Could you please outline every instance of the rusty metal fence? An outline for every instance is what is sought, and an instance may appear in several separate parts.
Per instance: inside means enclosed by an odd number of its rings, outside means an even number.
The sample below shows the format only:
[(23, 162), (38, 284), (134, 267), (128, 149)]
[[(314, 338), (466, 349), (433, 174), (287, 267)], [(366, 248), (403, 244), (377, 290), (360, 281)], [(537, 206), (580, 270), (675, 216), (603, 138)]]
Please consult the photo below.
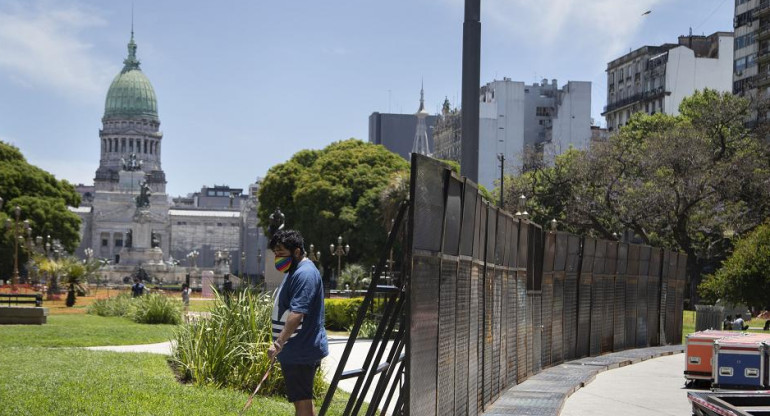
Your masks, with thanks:
[(508, 388), (548, 367), (573, 359), (627, 349), (681, 342), (683, 299), (686, 259), (684, 255), (671, 251), (544, 230), (541, 226), (501, 210), (482, 199), (475, 184), (456, 175), (438, 161), (419, 155), (413, 155), (405, 274), (408, 306), (406, 310), (406, 361), (404, 413), (408, 415), (478, 415)]

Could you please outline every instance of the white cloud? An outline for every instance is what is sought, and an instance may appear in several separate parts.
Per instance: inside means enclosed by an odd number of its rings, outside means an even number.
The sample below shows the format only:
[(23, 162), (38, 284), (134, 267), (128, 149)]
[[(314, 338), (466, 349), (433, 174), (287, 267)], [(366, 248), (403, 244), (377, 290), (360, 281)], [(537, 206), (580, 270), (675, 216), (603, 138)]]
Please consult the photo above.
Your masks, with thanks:
[(530, 47), (555, 48), (558, 43), (558, 48), (601, 48), (601, 56), (596, 57), (605, 62), (618, 56), (619, 52), (624, 52), (639, 28), (651, 16), (641, 16), (646, 10), (654, 10), (655, 6), (672, 0), (639, 0), (626, 2), (614, 0), (509, 0), (485, 2), (483, 8), (482, 24), (486, 20), (496, 31), (507, 32), (515, 36), (516, 41), (525, 40)]
[(7, 2), (0, 9), (0, 70), (6, 78), (23, 87), (53, 89), (61, 94), (86, 101), (102, 98), (105, 83), (109, 83), (110, 73), (114, 68), (94, 53), (92, 44), (84, 40), (84, 31), (89, 28), (107, 25), (106, 21), (93, 11), (42, 0), (31, 2)]

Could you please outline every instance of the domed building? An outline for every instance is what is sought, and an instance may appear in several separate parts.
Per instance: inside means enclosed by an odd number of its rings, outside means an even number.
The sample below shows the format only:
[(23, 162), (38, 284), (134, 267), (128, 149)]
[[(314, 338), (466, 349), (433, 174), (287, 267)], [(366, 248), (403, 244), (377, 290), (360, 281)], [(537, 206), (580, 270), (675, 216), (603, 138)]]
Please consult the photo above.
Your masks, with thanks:
[[(176, 198), (172, 204), (166, 192), (166, 177), (161, 165), (162, 134), (155, 91), (148, 77), (142, 72), (132, 31), (124, 66), (113, 80), (107, 92), (100, 136), (100, 159), (93, 186), (83, 186), (88, 192), (81, 207), (69, 208), (81, 217), (81, 244), (76, 253), (82, 257), (90, 247), (93, 257), (110, 259), (110, 266), (102, 270), (102, 276), (114, 283), (122, 282), (129, 276), (138, 274), (159, 282), (179, 284), (189, 273), (193, 285), (207, 289), (210, 283), (220, 282), (227, 273), (243, 277), (255, 284), (264, 274), (263, 254), (266, 250), (267, 241), (256, 219), (257, 202), (255, 197), (258, 184), (251, 184), (246, 195), (241, 189), (222, 186), (206, 187), (186, 198)], [(186, 257), (187, 262), (177, 267)], [(203, 282), (204, 275), (211, 279)]]
[[(142, 171), (147, 174), (147, 180), (153, 192), (165, 193), (166, 176), (161, 168), (161, 145), (163, 136), (159, 129), (160, 125), (157, 108), (157, 100), (153, 86), (140, 68), (140, 63), (136, 56), (137, 47), (132, 34), (131, 39), (128, 45), (128, 56), (124, 61), (124, 66), (111, 83), (106, 97), (104, 115), (102, 119), (103, 126), (99, 134), (101, 141), (100, 165), (96, 172), (95, 183), (96, 191), (116, 191), (121, 189), (119, 173), (122, 169)], [(126, 155), (136, 155), (130, 160), (126, 160)]]

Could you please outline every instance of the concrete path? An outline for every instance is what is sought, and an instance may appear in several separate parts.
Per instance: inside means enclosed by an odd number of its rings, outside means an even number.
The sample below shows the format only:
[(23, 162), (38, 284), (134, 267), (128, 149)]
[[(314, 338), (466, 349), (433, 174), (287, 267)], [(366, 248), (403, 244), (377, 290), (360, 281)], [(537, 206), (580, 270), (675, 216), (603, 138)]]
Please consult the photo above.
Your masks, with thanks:
[[(571, 361), (548, 368), (530, 377), (523, 382), (501, 393), (500, 397), (486, 409), (483, 415), (490, 416), (513, 415), (559, 415), (573, 394), (593, 382), (601, 374), (611, 369), (608, 373), (616, 372), (618, 368), (627, 368), (630, 380), (627, 384), (638, 383), (623, 390), (623, 383), (610, 383), (600, 386), (601, 395), (595, 393), (595, 397), (606, 397), (609, 402), (603, 403), (589, 399), (584, 407), (577, 409), (573, 415), (597, 415), (599, 411), (608, 411), (607, 415), (623, 415), (650, 414), (646, 409), (640, 413), (634, 413), (630, 402), (621, 406), (621, 399), (632, 390), (641, 403), (646, 399), (650, 407), (657, 408), (656, 404), (661, 402), (665, 406), (670, 402), (676, 402), (682, 393), (679, 388), (684, 384), (683, 373), (684, 358), (680, 356), (684, 348), (680, 345), (636, 349), (617, 352), (594, 357), (588, 357)], [(655, 358), (679, 353), (680, 366), (654, 366), (653, 371), (639, 372), (637, 365)], [(676, 388), (662, 387), (653, 394), (646, 391), (647, 386), (658, 382), (657, 377), (673, 381), (677, 376), (681, 384)]]
[(684, 388), (683, 374), (685, 363), (684, 354), (679, 354), (661, 357), (598, 374), (591, 383), (580, 389), (567, 399), (560, 415), (567, 416), (577, 416), (588, 415), (592, 416), (629, 415), (670, 415), (685, 416), (691, 414), (691, 406), (687, 398), (688, 389)]

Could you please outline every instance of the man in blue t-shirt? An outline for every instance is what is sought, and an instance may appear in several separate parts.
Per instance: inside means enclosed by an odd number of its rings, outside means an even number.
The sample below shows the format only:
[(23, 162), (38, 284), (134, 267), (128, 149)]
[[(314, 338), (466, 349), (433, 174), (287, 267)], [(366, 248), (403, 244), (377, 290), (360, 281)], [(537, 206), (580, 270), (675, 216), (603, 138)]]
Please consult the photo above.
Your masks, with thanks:
[(280, 230), (270, 239), (269, 248), (275, 253), (275, 266), (278, 271), (286, 273), (281, 285), (276, 293), (272, 315), (272, 331), (274, 342), (267, 353), (271, 359), (276, 357), (280, 363), (285, 380), (288, 399), (295, 407), (295, 416), (311, 416), (315, 415), (312, 400), (313, 380), (322, 358), (328, 355), (328, 346), (324, 323), (324, 292), (320, 274), (313, 262), (305, 257), (304, 242), (300, 233), (293, 230)]

